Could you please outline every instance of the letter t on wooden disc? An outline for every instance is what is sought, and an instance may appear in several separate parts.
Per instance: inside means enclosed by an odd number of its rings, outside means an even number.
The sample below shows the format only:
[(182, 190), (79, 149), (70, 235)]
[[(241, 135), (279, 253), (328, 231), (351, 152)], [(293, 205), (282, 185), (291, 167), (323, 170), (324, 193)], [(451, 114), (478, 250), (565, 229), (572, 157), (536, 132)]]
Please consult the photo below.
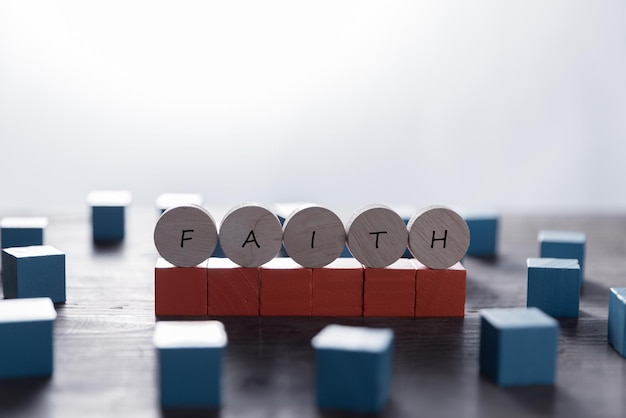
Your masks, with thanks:
[(214, 220), (208, 211), (199, 206), (191, 205), (183, 205), (171, 208), (164, 212), (157, 222), (154, 232), (154, 240), (157, 250), (161, 256), (170, 263), (179, 267), (194, 267), (210, 257), (217, 244), (217, 229)]
[(314, 205), (309, 205), (296, 209), (286, 220), (283, 227), (283, 239), (286, 252), (296, 262), (306, 268), (317, 268), (325, 266), (339, 257), (344, 249), (346, 238), (345, 228), (339, 217), (333, 212), (323, 207)]
[(264, 207), (251, 203), (247, 203), (235, 207), (226, 214), (220, 226), (220, 243), (225, 255), (234, 262), (243, 267), (257, 267), (269, 261), (277, 255), (282, 243), (282, 228), (276, 215)]
[(403, 254), (407, 246), (408, 234), (406, 226), (400, 216), (390, 208), (382, 205), (368, 205), (356, 211), (353, 215), (348, 225), (347, 244), (350, 251), (355, 258), (367, 267), (378, 268), (383, 268), (397, 261)]
[(451, 209), (441, 206), (430, 206), (415, 214), (410, 220), (407, 226), (409, 233), (409, 249), (415, 258), (427, 267), (434, 269), (447, 269), (461, 260), (466, 254), (470, 241), (469, 229), (462, 217)]

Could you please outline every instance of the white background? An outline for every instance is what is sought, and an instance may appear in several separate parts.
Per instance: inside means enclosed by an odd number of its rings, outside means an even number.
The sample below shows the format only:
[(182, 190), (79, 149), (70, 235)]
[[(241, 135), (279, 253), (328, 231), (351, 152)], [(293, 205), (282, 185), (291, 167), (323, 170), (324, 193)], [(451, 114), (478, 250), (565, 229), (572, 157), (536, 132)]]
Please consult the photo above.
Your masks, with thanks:
[(258, 201), (265, 203), (303, 200), (343, 206), (376, 203), (422, 205), (440, 203), (466, 207), (489, 207), (512, 211), (618, 211), (626, 209), (625, 169), (626, 132), (626, 2), (596, 0), (347, 2), (334, 0), (305, 2), (241, 1), (102, 1), (2, 1), (0, 10), (0, 207), (33, 208), (44, 205), (82, 205), (89, 189), (116, 188), (130, 189), (137, 204), (151, 205), (160, 192), (202, 192), (207, 203)]

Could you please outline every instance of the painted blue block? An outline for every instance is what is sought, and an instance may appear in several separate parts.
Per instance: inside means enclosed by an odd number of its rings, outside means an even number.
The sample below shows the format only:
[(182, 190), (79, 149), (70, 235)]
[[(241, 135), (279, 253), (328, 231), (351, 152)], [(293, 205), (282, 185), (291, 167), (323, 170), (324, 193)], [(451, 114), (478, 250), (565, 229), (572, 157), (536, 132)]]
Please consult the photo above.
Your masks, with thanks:
[(92, 209), (92, 233), (93, 241), (97, 243), (115, 243), (123, 240), (125, 233), (125, 209), (130, 203), (132, 199), (131, 193), (127, 191), (96, 191), (90, 192), (87, 198), (87, 202)]
[(556, 376), (557, 354), (559, 327), (558, 322), (537, 308), (511, 308), (509, 309), (486, 309), (481, 311), (481, 325), (479, 361), (481, 372), (500, 386), (521, 386), (530, 385), (553, 384)]
[(31, 246), (27, 247), (15, 247), (2, 250), (2, 266), (3, 290), (5, 298), (27, 298), (48, 297), (55, 303), (64, 303), (66, 299), (66, 282), (65, 253), (51, 246)]
[(315, 350), (317, 375), (316, 388), (317, 403), (320, 409), (336, 410), (363, 413), (373, 413), (382, 411), (387, 403), (390, 395), (393, 343), (394, 335), (392, 330), (334, 325), (328, 325), (313, 338), (312, 345)]
[(547, 314), (556, 317), (579, 317), (580, 283), (581, 270), (577, 260), (573, 259), (543, 258), (528, 258), (527, 263), (528, 270), (527, 301), (527, 307), (537, 307)]
[(556, 258), (577, 259), (581, 270), (580, 287), (584, 282), (585, 251), (586, 237), (585, 233), (574, 231), (540, 231), (538, 237), (540, 245), (540, 257), (545, 258)]
[(486, 214), (479, 215), (466, 215), (464, 218), (468, 226), (470, 233), (470, 244), (466, 254), (469, 256), (492, 258), (497, 256), (498, 229), (499, 219), (496, 214)]
[(36, 377), (44, 377), (51, 376), (53, 372), (53, 324), (56, 314), (51, 300), (47, 298), (0, 300), (0, 379)]
[(48, 223), (48, 218), (36, 217), (30, 218), (3, 218), (0, 222), (1, 248), (19, 247), (37, 245), (43, 245), (44, 236), (44, 230)]
[(626, 357), (626, 288), (611, 288), (610, 293), (608, 319), (608, 342), (621, 356)]
[(96, 206), (92, 208), (92, 234), (94, 242), (118, 242), (124, 240), (125, 230), (125, 207), (100, 207)]
[(222, 355), (227, 343), (227, 337), (222, 323), (217, 321), (173, 321), (169, 322), (158, 322), (155, 329), (154, 344), (158, 351), (160, 391), (160, 400), (162, 408), (211, 408), (218, 407), (221, 402), (221, 392), (220, 388)]

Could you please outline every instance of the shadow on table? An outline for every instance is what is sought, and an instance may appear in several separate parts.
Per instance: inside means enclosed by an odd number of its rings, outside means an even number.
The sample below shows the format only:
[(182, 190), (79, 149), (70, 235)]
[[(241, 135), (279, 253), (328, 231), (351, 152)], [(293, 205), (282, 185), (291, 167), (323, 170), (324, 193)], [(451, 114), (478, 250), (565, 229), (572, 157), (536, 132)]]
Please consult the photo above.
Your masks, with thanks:
[(31, 378), (4, 380), (0, 380), (0, 416), (4, 416), (5, 413), (16, 410), (22, 410), (28, 405), (35, 407), (38, 403), (38, 399), (44, 394), (51, 381), (47, 376), (43, 378)]
[(166, 408), (161, 410), (161, 417), (164, 418), (219, 418), (221, 413), (220, 409), (214, 408)]

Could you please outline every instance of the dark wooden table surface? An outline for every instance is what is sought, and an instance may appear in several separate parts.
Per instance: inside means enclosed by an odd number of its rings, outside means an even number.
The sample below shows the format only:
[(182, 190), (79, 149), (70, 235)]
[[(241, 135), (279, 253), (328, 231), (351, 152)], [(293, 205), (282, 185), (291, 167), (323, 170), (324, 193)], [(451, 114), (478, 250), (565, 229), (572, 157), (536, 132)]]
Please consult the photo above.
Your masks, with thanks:
[[(391, 401), (383, 415), (413, 417), (487, 417), (491, 416), (626, 417), (626, 362), (606, 343), (608, 287), (626, 286), (626, 216), (504, 216), (501, 223), (500, 256), (495, 260), (465, 259), (468, 275), (465, 319), (223, 318), (229, 339), (222, 375), (223, 408), (200, 416), (241, 417), (293, 417), (340, 416), (318, 411), (314, 401), (314, 367), (310, 339), (326, 324), (333, 323), (394, 328), (396, 337)], [(0, 381), (0, 417), (154, 417), (179, 415), (161, 411), (158, 404), (155, 351), (151, 342), (155, 321), (153, 310), (153, 268), (157, 254), (151, 237), (158, 214), (154, 208), (130, 207), (127, 219), (127, 239), (116, 247), (96, 247), (91, 243), (89, 216), (86, 208), (33, 213), (51, 218), (44, 240), (67, 253), (67, 303), (57, 308), (58, 316), (55, 326), (55, 373), (49, 380)], [(537, 233), (541, 229), (572, 229), (585, 231), (588, 238), (586, 276), (579, 320), (561, 320), (557, 380), (554, 386), (502, 389), (480, 375), (478, 370), (479, 312), (480, 308), (525, 306), (526, 296), (526, 258), (538, 256)], [(5, 211), (0, 217), (29, 214)]]

